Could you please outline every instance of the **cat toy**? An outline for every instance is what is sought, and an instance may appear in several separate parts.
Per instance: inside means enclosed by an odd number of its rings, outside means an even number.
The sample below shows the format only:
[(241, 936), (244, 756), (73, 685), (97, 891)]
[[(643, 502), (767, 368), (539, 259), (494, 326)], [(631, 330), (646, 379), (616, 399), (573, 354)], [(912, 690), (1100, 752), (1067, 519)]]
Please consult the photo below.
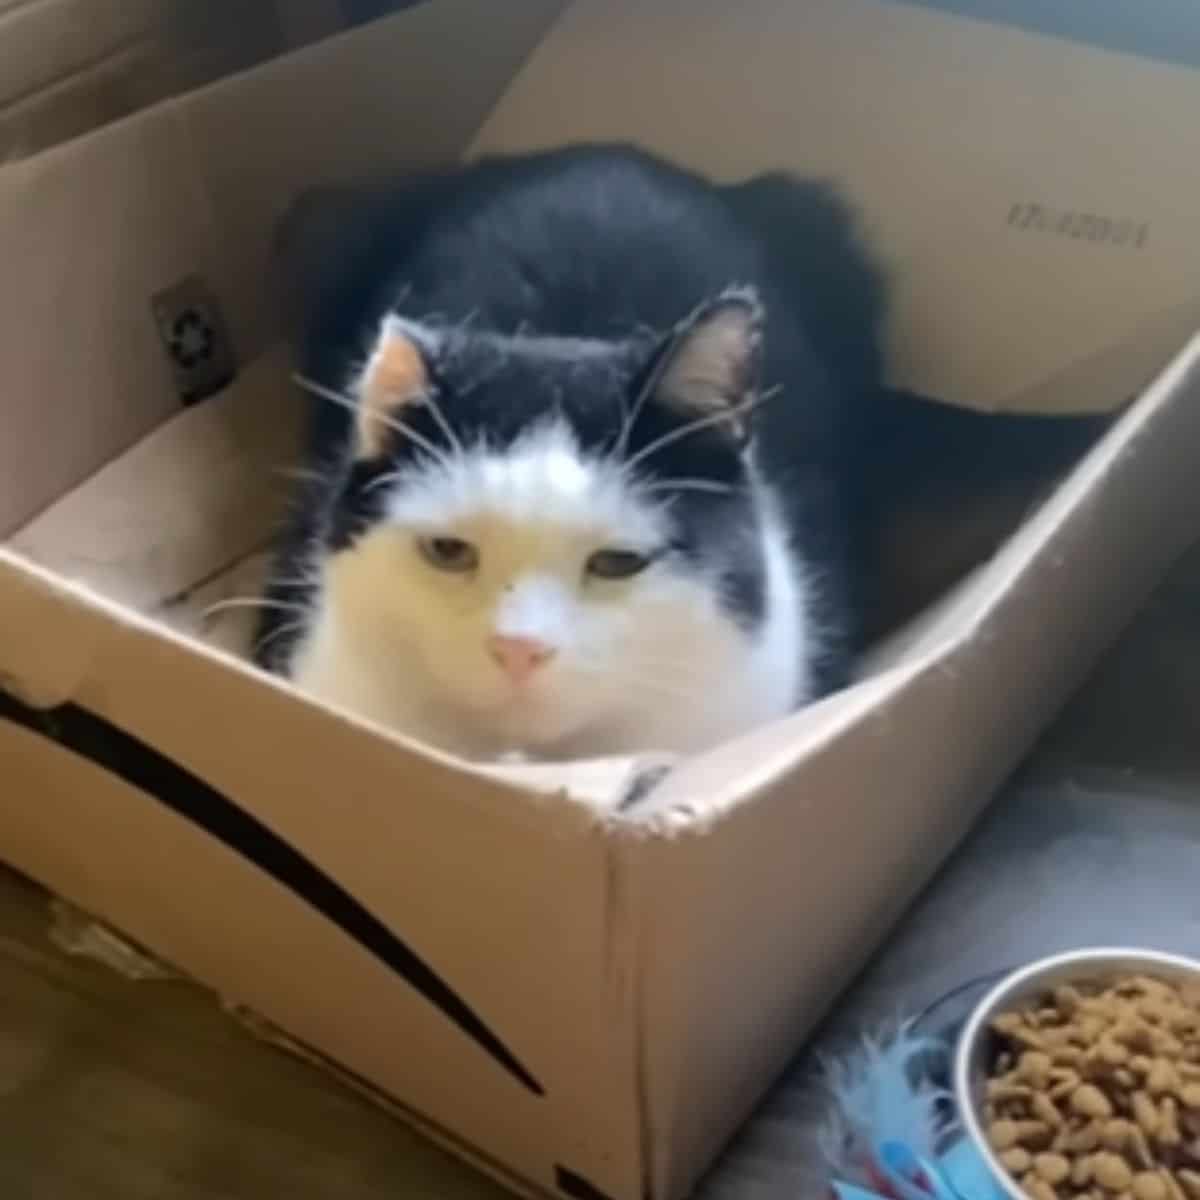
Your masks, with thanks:
[(834, 1180), (831, 1184), (831, 1195), (837, 1200), (1005, 1200), (1004, 1195), (993, 1182), (986, 1168), (965, 1139), (958, 1139), (951, 1148), (936, 1160), (929, 1160), (916, 1155), (910, 1147), (898, 1142), (881, 1142), (872, 1149), (863, 1167), (870, 1180), (869, 1187)]
[[(947, 1062), (950, 1048), (947, 1039), (917, 1033), (918, 1027), (941, 1001), (917, 1018), (880, 1035), (863, 1037), (855, 1050), (840, 1060), (825, 1061), (823, 1073), (831, 1110), (820, 1140), (832, 1179), (829, 1192), (833, 1200), (1006, 1200), (987, 1167), (961, 1132), (948, 1089), (937, 1082), (936, 1064)], [(956, 989), (946, 1000), (964, 990)]]

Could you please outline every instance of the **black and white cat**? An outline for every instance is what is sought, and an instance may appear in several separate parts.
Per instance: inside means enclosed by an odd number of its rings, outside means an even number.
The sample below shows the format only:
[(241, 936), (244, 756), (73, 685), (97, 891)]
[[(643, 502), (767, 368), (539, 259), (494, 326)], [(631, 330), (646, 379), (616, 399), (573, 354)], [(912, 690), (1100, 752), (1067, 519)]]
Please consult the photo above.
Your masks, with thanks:
[(432, 745), (470, 757), (583, 757), (654, 749), (693, 752), (783, 715), (845, 683), (860, 638), (870, 525), (898, 445), (897, 407), (883, 403), (878, 335), (884, 309), (878, 279), (837, 199), (823, 188), (770, 176), (725, 189), (628, 147), (585, 147), (480, 163), (394, 189), (339, 268), (303, 338), (301, 367), (319, 401), (313, 428), (314, 467), (281, 550), (257, 644), (257, 660), (313, 695)]

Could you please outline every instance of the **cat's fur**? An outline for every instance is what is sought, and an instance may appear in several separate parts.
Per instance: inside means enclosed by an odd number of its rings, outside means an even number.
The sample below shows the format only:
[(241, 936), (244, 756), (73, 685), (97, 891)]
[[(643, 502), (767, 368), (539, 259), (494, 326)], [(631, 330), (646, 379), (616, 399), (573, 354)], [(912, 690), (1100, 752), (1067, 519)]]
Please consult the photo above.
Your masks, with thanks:
[[(365, 218), (303, 332), (301, 366), (317, 392), (312, 471), (281, 552), (258, 642), (258, 660), (315, 695), (434, 745), (467, 755), (587, 756), (649, 749), (695, 751), (781, 715), (843, 684), (861, 634), (871, 521), (879, 510), (899, 398), (881, 417), (880, 281), (834, 194), (775, 175), (724, 189), (631, 148), (587, 147), (477, 164), (391, 189), (373, 220)], [(625, 578), (610, 577), (633, 553), (649, 564)]]

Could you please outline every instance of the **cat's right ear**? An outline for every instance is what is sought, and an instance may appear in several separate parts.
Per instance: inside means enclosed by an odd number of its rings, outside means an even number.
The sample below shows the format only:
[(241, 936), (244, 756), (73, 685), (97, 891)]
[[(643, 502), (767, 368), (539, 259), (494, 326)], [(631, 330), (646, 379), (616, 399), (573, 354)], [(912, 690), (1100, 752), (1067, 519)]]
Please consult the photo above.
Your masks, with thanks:
[(684, 417), (710, 422), (728, 433), (741, 445), (749, 438), (744, 412), (756, 396), (761, 370), (764, 310), (754, 288), (729, 288), (701, 305), (662, 342), (653, 362), (648, 385), (658, 400)]
[(358, 381), (356, 392), (356, 457), (363, 460), (377, 459), (385, 455), (394, 442), (403, 410), (426, 397), (432, 384), (428, 362), (434, 348), (432, 335), (421, 326), (389, 313), (383, 320), (374, 346)]

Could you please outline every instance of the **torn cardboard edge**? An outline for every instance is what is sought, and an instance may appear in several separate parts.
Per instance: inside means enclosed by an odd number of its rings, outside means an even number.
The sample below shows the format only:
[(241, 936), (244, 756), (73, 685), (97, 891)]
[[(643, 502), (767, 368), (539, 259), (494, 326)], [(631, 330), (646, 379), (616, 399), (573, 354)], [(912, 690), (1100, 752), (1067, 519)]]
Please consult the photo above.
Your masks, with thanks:
[[(303, 412), (287, 376), (287, 353), (281, 346), (258, 362), (220, 396), (167, 422), (15, 535), (10, 547), (35, 562), (145, 616), (164, 617), (179, 630), (193, 634), (203, 627), (193, 607), (190, 622), (169, 607), (205, 583), (215, 588), (230, 561), (235, 575), (268, 541), (280, 517), (286, 466), (298, 458)], [(785, 770), (812, 746), (866, 718), (896, 688), (970, 639), (1055, 536), (1066, 518), (1083, 504), (1119, 456), (1131, 453), (1141, 432), (1192, 370), (1200, 340), (1194, 339), (1161, 376), (1056, 488), (998, 553), (934, 608), (868, 658), (859, 685), (778, 724), (779, 734), (756, 731), (747, 737), (783, 745), (782, 755), (756, 756), (759, 771)], [(593, 764), (490, 767), (541, 789), (569, 791), (608, 812), (628, 811), (627, 791), (605, 792), (622, 775), (641, 776), (629, 760)], [(249, 645), (218, 634), (216, 641), (245, 656)], [(728, 751), (740, 764), (744, 753), (740, 739)], [(206, 608), (210, 592), (202, 588), (194, 598)]]
[[(1089, 507), (1119, 462), (1139, 453), (1139, 445), (1200, 374), (1200, 335), (1194, 336), (1144, 392), (989, 561), (978, 568), (938, 605), (881, 647), (868, 660), (868, 670), (851, 689), (782, 722), (702, 756), (704, 793), (731, 796), (732, 773), (737, 775), (740, 802), (788, 773), (797, 757), (794, 722), (805, 720), (806, 751), (822, 739), (843, 736), (853, 727), (872, 720), (888, 694), (927, 670), (936, 670), (973, 641), (1007, 603), (1032, 566), (1050, 554), (1072, 520)], [(677, 788), (682, 795), (696, 788), (685, 761), (654, 798), (654, 806), (670, 807)], [(714, 765), (724, 757), (737, 764), (728, 778)], [(680, 811), (685, 825), (702, 814), (687, 805)], [(744, 765), (754, 761), (754, 774), (748, 776)], [(710, 821), (717, 816), (710, 807), (703, 815)]]

